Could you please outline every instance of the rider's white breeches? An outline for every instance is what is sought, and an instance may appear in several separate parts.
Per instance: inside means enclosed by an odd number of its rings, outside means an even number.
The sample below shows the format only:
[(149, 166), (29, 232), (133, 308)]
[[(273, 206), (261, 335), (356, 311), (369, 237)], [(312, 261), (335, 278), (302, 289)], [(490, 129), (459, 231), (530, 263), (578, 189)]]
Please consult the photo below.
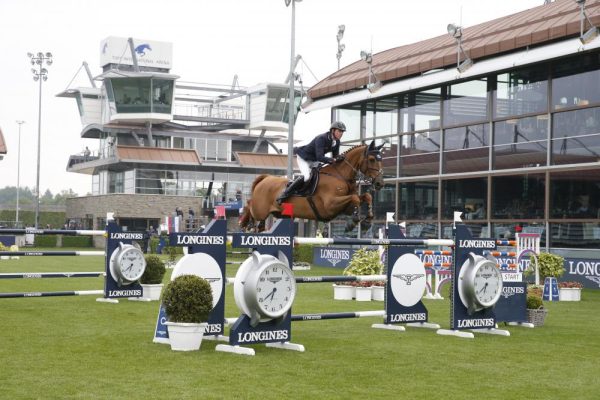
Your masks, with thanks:
[(311, 171), (311, 162), (308, 162), (300, 157), (301, 156), (296, 156), (297, 163), (301, 173), (303, 175), (305, 182), (306, 180), (307, 182), (310, 177)]

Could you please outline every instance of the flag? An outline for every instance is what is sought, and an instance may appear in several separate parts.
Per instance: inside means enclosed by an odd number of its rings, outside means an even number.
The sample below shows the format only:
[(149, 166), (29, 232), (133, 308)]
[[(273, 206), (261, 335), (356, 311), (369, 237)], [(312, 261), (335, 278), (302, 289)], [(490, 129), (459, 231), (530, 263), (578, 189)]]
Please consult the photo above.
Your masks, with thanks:
[(215, 218), (217, 218), (221, 217), (225, 218), (225, 206), (215, 206)]
[(293, 218), (293, 208), (294, 208), (293, 204), (289, 203), (283, 203), (282, 206), (282, 210), (281, 214), (284, 215), (290, 216), (290, 218)]

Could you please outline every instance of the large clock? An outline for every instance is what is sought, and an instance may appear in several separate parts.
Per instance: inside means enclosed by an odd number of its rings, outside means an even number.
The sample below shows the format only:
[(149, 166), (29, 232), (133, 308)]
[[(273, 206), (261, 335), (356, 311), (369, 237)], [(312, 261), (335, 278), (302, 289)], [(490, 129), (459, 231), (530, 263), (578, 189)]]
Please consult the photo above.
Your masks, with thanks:
[(113, 279), (117, 282), (119, 286), (128, 285), (140, 279), (144, 272), (146, 267), (146, 263), (143, 252), (138, 248), (129, 244), (124, 244), (121, 242), (111, 255), (110, 262), (110, 272)]
[(296, 293), (296, 285), (293, 273), (289, 267), (287, 259), (281, 252), (279, 258), (269, 255), (261, 254), (255, 251), (239, 268), (234, 283), (234, 297), (239, 309), (250, 318), (250, 325), (255, 327), (258, 323), (277, 319), (284, 318), (290, 309)]
[(494, 306), (499, 299), (502, 293), (503, 284), (501, 272), (494, 261), (481, 256), (470, 253), (468, 258), (462, 266), (459, 274), (458, 287), (459, 295), (462, 302), (468, 310), (469, 314)]

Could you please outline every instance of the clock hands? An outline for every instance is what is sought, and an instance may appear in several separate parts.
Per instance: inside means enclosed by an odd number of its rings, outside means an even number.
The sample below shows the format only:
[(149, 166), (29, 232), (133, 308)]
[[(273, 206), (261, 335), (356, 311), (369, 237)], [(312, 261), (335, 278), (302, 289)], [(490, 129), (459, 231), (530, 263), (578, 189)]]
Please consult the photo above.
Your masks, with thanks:
[(486, 282), (482, 289), (480, 289), (478, 293), (483, 293), (481, 292), (485, 293), (488, 285), (488, 282)]
[(271, 297), (271, 300), (273, 300), (274, 295), (277, 290), (277, 288), (273, 288), (273, 289), (264, 299), (266, 302), (267, 298)]

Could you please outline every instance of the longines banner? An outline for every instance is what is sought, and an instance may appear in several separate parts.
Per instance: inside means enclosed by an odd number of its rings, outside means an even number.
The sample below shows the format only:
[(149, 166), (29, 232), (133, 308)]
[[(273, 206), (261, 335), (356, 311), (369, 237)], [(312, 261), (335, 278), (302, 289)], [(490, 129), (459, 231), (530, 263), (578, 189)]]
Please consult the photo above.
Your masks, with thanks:
[(346, 268), (356, 250), (351, 248), (319, 247), (313, 247), (313, 264), (319, 266)]
[(600, 289), (600, 260), (594, 259), (565, 258), (564, 266), (565, 272), (563, 276), (559, 280), (563, 282), (566, 281), (577, 281), (582, 283), (587, 288)]

